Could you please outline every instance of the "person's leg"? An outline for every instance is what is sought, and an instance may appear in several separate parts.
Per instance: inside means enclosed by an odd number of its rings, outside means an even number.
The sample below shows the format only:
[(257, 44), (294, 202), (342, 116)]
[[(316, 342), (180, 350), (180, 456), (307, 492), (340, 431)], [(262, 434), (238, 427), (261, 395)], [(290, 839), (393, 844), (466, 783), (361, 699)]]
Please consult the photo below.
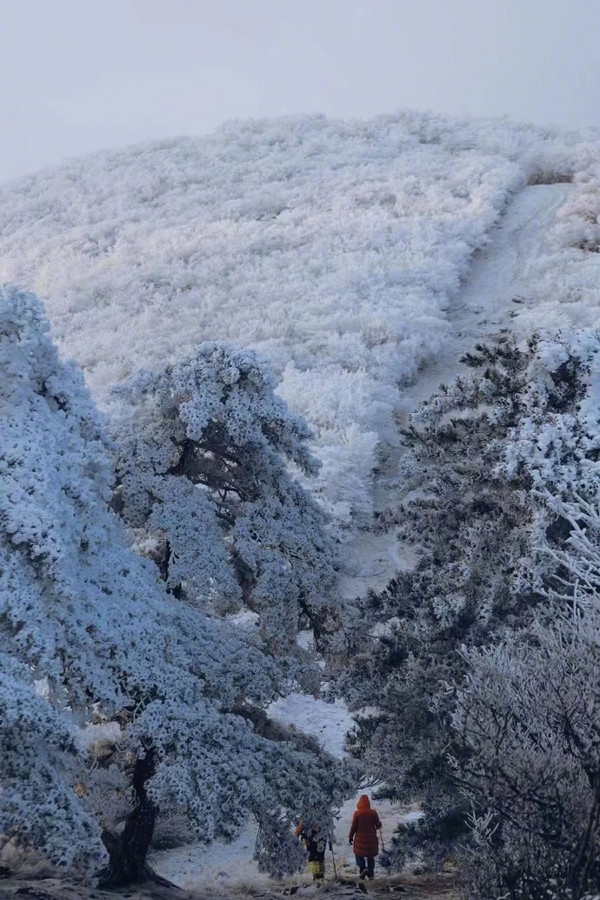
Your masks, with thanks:
[(363, 872), (366, 875), (367, 870), (365, 856), (355, 855), (356, 863), (359, 869), (360, 875), (362, 877), (364, 877)]
[(373, 878), (374, 874), (375, 858), (373, 857), (366, 857), (367, 867), (367, 874), (369, 878)]

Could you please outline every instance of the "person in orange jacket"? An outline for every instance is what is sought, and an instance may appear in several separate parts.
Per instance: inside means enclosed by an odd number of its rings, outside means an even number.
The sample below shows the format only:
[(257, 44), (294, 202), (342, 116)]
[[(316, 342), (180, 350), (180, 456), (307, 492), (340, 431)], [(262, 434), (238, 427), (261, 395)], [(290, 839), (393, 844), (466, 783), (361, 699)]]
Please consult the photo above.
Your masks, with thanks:
[(361, 879), (374, 877), (375, 858), (379, 852), (379, 847), (377, 831), (382, 825), (376, 810), (372, 809), (368, 795), (364, 794), (359, 797), (356, 811), (354, 813), (349, 834), (349, 843), (353, 845), (356, 862), (359, 869)]

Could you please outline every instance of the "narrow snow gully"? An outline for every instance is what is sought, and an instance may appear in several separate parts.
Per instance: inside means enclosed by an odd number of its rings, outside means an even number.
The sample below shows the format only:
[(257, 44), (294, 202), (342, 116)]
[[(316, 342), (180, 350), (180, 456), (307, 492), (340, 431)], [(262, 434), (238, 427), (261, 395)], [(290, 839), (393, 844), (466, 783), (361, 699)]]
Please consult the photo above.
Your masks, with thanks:
[[(434, 393), (440, 384), (450, 382), (463, 368), (460, 357), (479, 342), (492, 340), (509, 331), (518, 331), (517, 317), (520, 304), (527, 300), (531, 266), (546, 250), (550, 232), (558, 212), (573, 188), (567, 183), (528, 185), (512, 200), (501, 220), (490, 232), (487, 246), (474, 254), (470, 272), (461, 289), (448, 305), (447, 315), (452, 327), (452, 335), (438, 356), (422, 367), (413, 383), (403, 388), (398, 410), (400, 420), (407, 418), (416, 407)], [(349, 557), (352, 561), (352, 572), (342, 580), (342, 597), (352, 597), (364, 594), (368, 589), (381, 590), (398, 571), (410, 565), (411, 561), (401, 555), (401, 549), (394, 532), (378, 535), (364, 531), (351, 543)], [(381, 466), (374, 476), (373, 493), (375, 511), (401, 500), (402, 494), (396, 477), (400, 446), (381, 446)]]

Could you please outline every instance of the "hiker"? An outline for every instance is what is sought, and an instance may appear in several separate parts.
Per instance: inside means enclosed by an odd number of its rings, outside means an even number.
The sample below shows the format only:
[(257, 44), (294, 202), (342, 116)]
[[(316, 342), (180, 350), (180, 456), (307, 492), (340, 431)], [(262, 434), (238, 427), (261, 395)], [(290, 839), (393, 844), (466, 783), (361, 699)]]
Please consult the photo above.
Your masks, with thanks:
[(361, 879), (374, 877), (375, 858), (379, 852), (377, 831), (382, 825), (376, 810), (372, 809), (368, 795), (364, 794), (359, 797), (356, 810), (354, 813), (349, 834), (349, 842), (353, 847), (356, 863), (359, 869)]
[[(323, 880), (325, 873), (325, 859), (326, 841), (325, 837), (321, 835), (321, 830), (320, 826), (313, 826), (307, 825), (301, 818), (300, 823), (296, 829), (295, 834), (302, 839), (308, 852), (308, 867), (313, 876), (313, 880)], [(331, 841), (329, 841), (330, 849), (332, 849)]]

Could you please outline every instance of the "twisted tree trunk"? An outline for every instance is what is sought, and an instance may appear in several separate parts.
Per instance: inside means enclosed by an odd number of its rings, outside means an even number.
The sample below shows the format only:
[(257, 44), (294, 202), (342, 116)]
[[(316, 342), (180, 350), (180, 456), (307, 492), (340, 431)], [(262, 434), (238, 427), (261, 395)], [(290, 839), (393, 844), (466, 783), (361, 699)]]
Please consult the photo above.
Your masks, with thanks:
[(146, 859), (152, 838), (158, 809), (146, 793), (146, 784), (155, 772), (155, 751), (150, 747), (146, 751), (144, 756), (136, 760), (133, 768), (132, 783), (135, 799), (134, 807), (128, 815), (122, 832), (118, 834), (105, 831), (101, 837), (109, 855), (109, 863), (100, 874), (100, 886), (114, 888), (150, 880), (155, 881), (160, 880), (147, 864)]

